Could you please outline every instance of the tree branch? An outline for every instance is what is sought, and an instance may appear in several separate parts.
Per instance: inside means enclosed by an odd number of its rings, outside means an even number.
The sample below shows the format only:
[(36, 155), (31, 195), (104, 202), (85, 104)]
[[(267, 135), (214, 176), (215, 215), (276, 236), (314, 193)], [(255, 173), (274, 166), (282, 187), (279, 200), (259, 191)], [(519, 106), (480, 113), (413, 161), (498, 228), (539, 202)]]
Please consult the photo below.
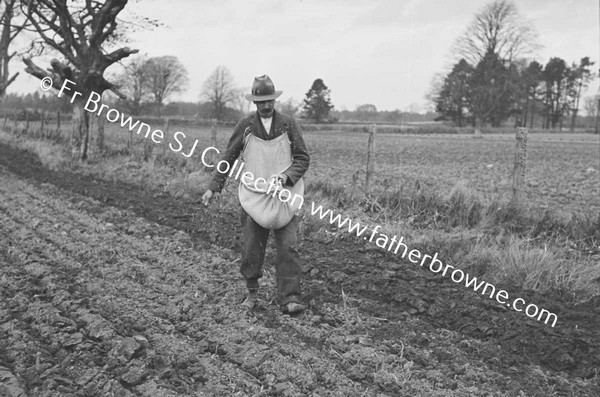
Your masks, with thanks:
[(114, 30), (114, 28), (108, 30), (111, 32), (107, 34), (103, 34), (105, 26), (114, 21), (116, 17), (124, 8), (127, 3), (127, 0), (107, 0), (105, 4), (102, 7), (92, 23), (92, 32), (89, 37), (89, 42), (92, 47), (104, 41)]
[(0, 92), (4, 92), (9, 85), (13, 83), (16, 78), (19, 74), (19, 72), (17, 72), (9, 79), (5, 82), (4, 83), (0, 83)]
[[(64, 47), (59, 45), (56, 41), (47, 36), (45, 32), (52, 31), (56, 34), (60, 35), (61, 32), (59, 27), (53, 23), (46, 28), (42, 27), (39, 22), (35, 19), (34, 14), (44, 22), (50, 21), (41, 14), (41, 11), (33, 6), (33, 1), (30, 0), (28, 4), (28, 12), (26, 13), (26, 17), (34, 27), (35, 30), (39, 35), (43, 42), (62, 54), (73, 64), (77, 64), (76, 58), (72, 51), (70, 51), (70, 47), (66, 45)], [(39, 0), (41, 2), (45, 5), (47, 5), (45, 1)], [(66, 40), (64, 44), (68, 44)], [(49, 9), (53, 9), (50, 6)]]
[(123, 47), (103, 56), (108, 64), (105, 66), (109, 66), (131, 55), (139, 52), (139, 50), (137, 49), (131, 49), (128, 47)]

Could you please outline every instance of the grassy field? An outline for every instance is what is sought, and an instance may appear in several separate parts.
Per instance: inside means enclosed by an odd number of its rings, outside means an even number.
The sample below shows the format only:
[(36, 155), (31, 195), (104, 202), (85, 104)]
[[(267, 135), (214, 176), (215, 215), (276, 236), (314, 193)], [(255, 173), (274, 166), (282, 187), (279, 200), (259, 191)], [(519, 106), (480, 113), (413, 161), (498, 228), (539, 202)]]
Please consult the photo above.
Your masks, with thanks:
[[(504, 134), (485, 134), (481, 139), (474, 139), (472, 135), (413, 135), (379, 134), (376, 141), (375, 193), (398, 191), (410, 192), (418, 188), (445, 196), (458, 184), (465, 186), (480, 194), (483, 200), (488, 203), (498, 197), (511, 192), (515, 137)], [(537, 208), (566, 212), (582, 212), (588, 215), (600, 214), (600, 136), (591, 134), (542, 133), (529, 135), (526, 182), (524, 200)], [(311, 157), (311, 166), (306, 176), (308, 183), (322, 181), (344, 189), (348, 192), (361, 191), (365, 177), (367, 135), (362, 133), (351, 133), (339, 131), (304, 132)], [(191, 171), (198, 162), (201, 150), (210, 145), (210, 128), (194, 128), (184, 127), (180, 130), (185, 133), (190, 146), (194, 138), (200, 140), (193, 160), (188, 167)], [(128, 135), (127, 131), (111, 125), (107, 130), (107, 138), (114, 150), (125, 147)], [(231, 133), (232, 128), (220, 128), (218, 135), (218, 148), (224, 149)], [(155, 146), (154, 150), (161, 154), (177, 157), (163, 143)], [(138, 151), (141, 140), (137, 138)], [(171, 134), (177, 131), (171, 127)]]
[[(510, 192), (514, 152), (514, 139), (507, 139), (503, 136), (486, 136), (481, 139), (475, 139), (471, 136), (415, 136), (379, 135), (376, 144), (376, 184), (388, 189), (410, 191), (420, 186), (446, 196), (456, 184), (461, 183), (480, 193), (489, 202), (499, 194)], [(598, 136), (585, 136), (587, 143), (561, 143), (544, 141), (542, 136), (530, 135), (528, 151), (526, 185), (526, 200), (539, 207), (569, 210), (584, 210), (588, 213), (598, 213), (600, 209), (600, 180), (598, 152)], [(324, 177), (348, 187), (353, 183), (352, 175), (359, 170), (363, 180), (366, 160), (366, 136), (362, 134), (349, 134), (333, 133), (316, 135), (311, 133), (306, 136), (314, 160), (309, 177), (320, 178)]]
[[(386, 190), (412, 191), (417, 187), (446, 196), (458, 183), (479, 193), (485, 201), (489, 202), (500, 195), (511, 192), (514, 149), (514, 134), (500, 134), (486, 133), (476, 140), (472, 134), (443, 134), (421, 135), (379, 133), (376, 140), (375, 192)], [(600, 213), (600, 136), (592, 134), (547, 132), (529, 134), (525, 200), (538, 208), (590, 214)], [(367, 134), (337, 130), (322, 131), (306, 131), (304, 135), (311, 155), (311, 166), (306, 176), (309, 183), (322, 180), (345, 189), (361, 191), (365, 176)], [(194, 157), (187, 162), (186, 167), (190, 172), (198, 168), (200, 151), (211, 144), (209, 127), (171, 126), (164, 143), (152, 145), (155, 155), (183, 160), (168, 149), (168, 142), (175, 144), (172, 138), (168, 140), (177, 130), (186, 133), (183, 152), (190, 150), (195, 138), (199, 141)], [(116, 124), (106, 123), (106, 134), (108, 146), (113, 150), (118, 151), (127, 148), (130, 132)], [(229, 127), (219, 127), (217, 147), (224, 150), (233, 129)], [(134, 134), (133, 141), (134, 150), (139, 156), (143, 151), (144, 139)], [(164, 125), (152, 124), (152, 129), (164, 129)], [(63, 131), (68, 131), (70, 126), (63, 124)]]
[[(376, 158), (374, 194), (396, 191), (409, 192), (420, 189), (445, 197), (457, 184), (477, 192), (486, 203), (511, 192), (515, 135), (486, 133), (476, 140), (472, 134), (407, 135), (379, 133), (376, 139)], [(529, 133), (526, 182), (524, 201), (537, 208), (569, 213), (580, 212), (590, 215), (600, 214), (600, 136), (593, 133)], [(365, 175), (367, 133), (332, 131), (308, 131), (304, 133), (311, 156), (311, 166), (306, 176), (308, 183), (322, 181), (350, 192), (362, 192)], [(209, 127), (172, 126), (163, 143), (143, 146), (150, 140), (133, 135), (133, 155), (141, 155), (150, 148), (156, 156), (182, 161), (186, 159), (168, 149), (169, 142), (176, 145), (172, 137), (177, 130), (186, 133), (182, 152), (189, 152), (195, 139), (199, 141), (193, 157), (186, 161), (185, 168), (190, 172), (199, 169), (201, 151), (211, 145)], [(114, 151), (121, 151), (129, 146), (130, 132), (116, 124), (106, 123), (106, 138), (108, 147)], [(217, 147), (224, 150), (233, 128), (219, 127)], [(66, 136), (70, 126), (63, 124), (63, 135)], [(154, 129), (164, 129), (163, 125), (150, 125)]]

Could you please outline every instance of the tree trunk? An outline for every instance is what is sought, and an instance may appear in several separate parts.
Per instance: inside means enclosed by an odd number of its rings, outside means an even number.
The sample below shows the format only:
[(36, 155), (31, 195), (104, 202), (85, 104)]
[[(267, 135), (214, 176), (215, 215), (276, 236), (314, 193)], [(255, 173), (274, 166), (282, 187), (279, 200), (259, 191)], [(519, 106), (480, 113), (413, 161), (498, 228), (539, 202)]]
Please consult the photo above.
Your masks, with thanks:
[(579, 105), (579, 101), (581, 94), (582, 87), (583, 83), (581, 82), (580, 82), (576, 96), (575, 101), (575, 105), (573, 109), (573, 112), (571, 121), (570, 132), (574, 132), (576, 121)]
[(574, 132), (576, 121), (578, 110), (579, 109), (575, 109), (577, 108), (573, 109), (573, 113), (572, 115), (570, 128), (570, 132)]
[(532, 102), (532, 106), (530, 118), (530, 128), (533, 129), (533, 125), (535, 112), (536, 106), (535, 106), (536, 104), (535, 95)]
[(545, 129), (546, 119), (546, 113), (544, 109), (542, 109), (540, 113), (541, 117), (541, 129)]
[(561, 112), (559, 123), (559, 128), (561, 132), (563, 129), (563, 124), (564, 118)]
[[(211, 146), (216, 148), (217, 146), (218, 124), (218, 119), (215, 118), (211, 120)], [(216, 152), (212, 152), (212, 156), (210, 160), (210, 161), (213, 165), (218, 163), (219, 157), (217, 153)]]
[(71, 143), (72, 155), (77, 157), (83, 161), (87, 159), (87, 154), (89, 139), (89, 114), (84, 108), (84, 102), (80, 101), (76, 101), (73, 107), (73, 115), (71, 139)]
[(104, 120), (105, 120), (104, 116), (100, 116), (98, 117), (97, 118), (97, 142), (96, 140), (98, 152), (102, 152), (104, 149), (105, 143)]
[(596, 110), (596, 128), (595, 126), (594, 131), (596, 134), (600, 133), (600, 128), (599, 130), (600, 124), (600, 96), (598, 96), (598, 104)]
[(15, 77), (9, 79), (9, 64), (11, 56), (9, 54), (9, 46), (11, 42), (11, 32), (13, 13), (14, 2), (11, 4), (3, 1), (4, 5), (2, 14), (0, 17), (0, 27), (1, 31), (0, 36), (0, 97), (4, 96), (6, 92), (6, 88), (11, 84)]

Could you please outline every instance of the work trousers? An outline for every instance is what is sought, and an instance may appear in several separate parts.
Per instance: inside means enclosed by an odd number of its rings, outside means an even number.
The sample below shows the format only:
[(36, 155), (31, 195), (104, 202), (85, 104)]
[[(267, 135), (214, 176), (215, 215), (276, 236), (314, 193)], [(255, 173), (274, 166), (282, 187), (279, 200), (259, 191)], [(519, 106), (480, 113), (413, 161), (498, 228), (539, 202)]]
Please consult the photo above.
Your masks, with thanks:
[[(299, 253), (297, 249), (298, 243), (298, 217), (294, 216), (287, 225), (279, 229), (274, 230), (277, 256), (276, 261), (276, 276), (278, 296), (280, 304), (284, 305), (290, 302), (300, 303), (301, 285), (301, 273)], [(259, 286), (258, 280), (263, 276), (262, 270), (267, 242), (270, 231), (257, 224), (242, 208), (241, 213), (241, 220), (243, 232), (243, 238), (242, 259), (240, 271), (246, 280), (247, 286), (250, 291), (257, 290)]]

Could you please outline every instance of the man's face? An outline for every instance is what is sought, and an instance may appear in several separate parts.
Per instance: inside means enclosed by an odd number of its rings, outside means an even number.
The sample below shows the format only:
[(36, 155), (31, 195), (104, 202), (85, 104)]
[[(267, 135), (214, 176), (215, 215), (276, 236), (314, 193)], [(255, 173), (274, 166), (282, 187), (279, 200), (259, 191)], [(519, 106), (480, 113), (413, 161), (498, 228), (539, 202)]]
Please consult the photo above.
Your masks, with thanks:
[(254, 102), (257, 107), (259, 114), (262, 118), (268, 118), (272, 117), (274, 109), (274, 106), (275, 100), (269, 100), (267, 101), (256, 101)]

